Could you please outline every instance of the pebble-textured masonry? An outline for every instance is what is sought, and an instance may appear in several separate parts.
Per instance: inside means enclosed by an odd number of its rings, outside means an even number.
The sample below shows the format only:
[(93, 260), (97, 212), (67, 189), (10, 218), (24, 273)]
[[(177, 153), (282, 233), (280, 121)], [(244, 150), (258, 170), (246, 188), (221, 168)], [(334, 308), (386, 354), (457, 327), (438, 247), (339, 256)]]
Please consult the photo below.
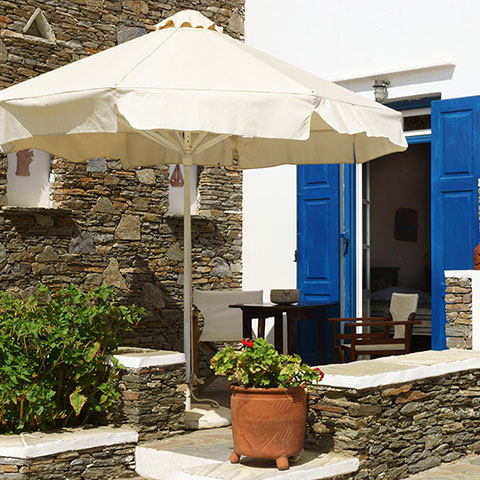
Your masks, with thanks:
[(101, 447), (78, 451), (72, 451), (30, 459), (0, 457), (0, 479), (7, 480), (104, 480), (122, 477), (126, 478), (135, 477), (135, 443)]
[[(135, 302), (144, 306), (149, 313), (136, 330), (125, 338), (124, 344), (161, 349), (180, 350), (183, 345), (182, 293), (183, 281), (183, 224), (181, 216), (168, 215), (168, 166), (123, 170), (118, 161), (99, 158), (84, 164), (75, 164), (56, 158), (51, 165), (54, 178), (51, 193), (54, 205), (62, 209), (56, 212), (28, 208), (0, 212), (0, 290), (9, 289), (26, 296), (39, 281), (56, 288), (72, 283), (88, 287), (106, 282), (117, 287), (122, 302)], [(47, 0), (40, 2), (32, 0), (0, 1), (0, 87), (6, 87), (148, 32), (161, 20), (185, 8), (194, 8), (224, 27), (226, 32), (239, 39), (243, 36), (244, 0), (209, 1), (139, 0)], [(225, 289), (241, 288), (242, 208), (242, 173), (236, 168), (202, 168), (198, 175), (199, 215), (193, 218), (193, 281), (196, 288)], [(54, 39), (44, 39), (37, 27), (23, 33), (25, 26), (39, 6), (54, 35)], [(0, 205), (7, 205), (6, 160), (4, 156), (0, 163)]]
[(360, 459), (360, 469), (356, 474), (345, 478), (360, 480), (393, 480), (405, 478), (410, 474), (416, 473), (480, 450), (480, 370), (458, 372), (436, 377), (360, 390), (327, 386), (315, 388), (309, 399), (308, 428), (307, 439), (324, 451), (344, 452)]
[(446, 340), (448, 348), (457, 348), (472, 349), (472, 280), (469, 278), (446, 277), (445, 301), (446, 317)]
[(181, 364), (162, 367), (147, 367), (137, 369), (129, 368), (121, 376), (119, 380), (119, 386), (122, 396), (121, 418), (117, 419), (124, 425), (138, 431), (140, 440), (151, 439), (161, 439), (184, 432), (185, 394), (185, 366)]

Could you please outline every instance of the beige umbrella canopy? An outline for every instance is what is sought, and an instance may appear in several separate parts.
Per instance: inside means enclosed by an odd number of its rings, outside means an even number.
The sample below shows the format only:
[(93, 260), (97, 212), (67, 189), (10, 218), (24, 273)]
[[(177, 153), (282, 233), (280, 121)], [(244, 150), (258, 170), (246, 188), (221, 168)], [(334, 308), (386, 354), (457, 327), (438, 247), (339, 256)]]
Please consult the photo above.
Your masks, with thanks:
[(78, 162), (97, 157), (119, 158), (125, 167), (183, 163), (185, 167), (185, 313), (185, 351), (190, 368), (191, 295), (191, 265), (189, 165), (230, 165), (235, 161), (243, 168), (258, 168), (284, 164), (360, 163), (391, 153), (405, 150), (407, 146), (402, 130), (400, 114), (253, 48), (222, 33), (220, 28), (198, 12), (184, 10), (159, 24), (154, 32), (0, 91), (0, 144), (6, 153), (33, 147)]

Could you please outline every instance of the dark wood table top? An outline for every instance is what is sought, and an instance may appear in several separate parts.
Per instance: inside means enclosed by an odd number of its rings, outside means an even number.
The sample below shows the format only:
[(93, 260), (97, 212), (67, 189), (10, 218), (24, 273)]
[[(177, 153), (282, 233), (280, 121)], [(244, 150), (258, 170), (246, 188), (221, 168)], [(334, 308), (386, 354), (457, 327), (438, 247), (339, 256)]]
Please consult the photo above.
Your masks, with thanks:
[(257, 304), (235, 304), (229, 305), (230, 308), (234, 308), (249, 309), (253, 310), (258, 309), (258, 310), (262, 309), (272, 311), (279, 311), (286, 312), (291, 311), (306, 310), (320, 308), (324, 308), (329, 306), (338, 305), (338, 303), (317, 303), (297, 302), (299, 303), (287, 304), (261, 303)]

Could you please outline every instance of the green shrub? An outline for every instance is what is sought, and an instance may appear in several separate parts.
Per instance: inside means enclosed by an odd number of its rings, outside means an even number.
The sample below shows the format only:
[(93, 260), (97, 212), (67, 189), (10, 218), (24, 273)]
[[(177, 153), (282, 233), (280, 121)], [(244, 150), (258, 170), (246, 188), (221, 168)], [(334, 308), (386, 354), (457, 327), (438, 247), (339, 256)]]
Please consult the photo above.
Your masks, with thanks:
[(35, 294), (25, 300), (17, 298), (9, 293), (0, 293), (0, 433), (9, 433), (32, 430), (45, 430), (66, 426), (84, 424), (92, 414), (109, 410), (119, 401), (119, 394), (114, 386), (118, 372), (118, 362), (112, 359), (114, 365), (108, 366), (106, 356), (117, 348), (121, 341), (120, 332), (132, 329), (140, 320), (143, 310), (135, 306), (116, 306), (113, 287), (104, 286), (84, 291), (72, 285), (53, 294), (48, 288), (40, 284)]

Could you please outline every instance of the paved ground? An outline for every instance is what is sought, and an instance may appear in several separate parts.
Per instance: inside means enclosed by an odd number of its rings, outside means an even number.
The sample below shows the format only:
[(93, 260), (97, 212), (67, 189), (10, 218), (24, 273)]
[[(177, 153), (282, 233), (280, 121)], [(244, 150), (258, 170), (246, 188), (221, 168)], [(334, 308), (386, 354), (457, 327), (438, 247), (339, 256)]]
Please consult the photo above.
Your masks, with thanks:
[(437, 467), (433, 469), (410, 476), (407, 480), (480, 480), (480, 456), (469, 456), (454, 462)]

